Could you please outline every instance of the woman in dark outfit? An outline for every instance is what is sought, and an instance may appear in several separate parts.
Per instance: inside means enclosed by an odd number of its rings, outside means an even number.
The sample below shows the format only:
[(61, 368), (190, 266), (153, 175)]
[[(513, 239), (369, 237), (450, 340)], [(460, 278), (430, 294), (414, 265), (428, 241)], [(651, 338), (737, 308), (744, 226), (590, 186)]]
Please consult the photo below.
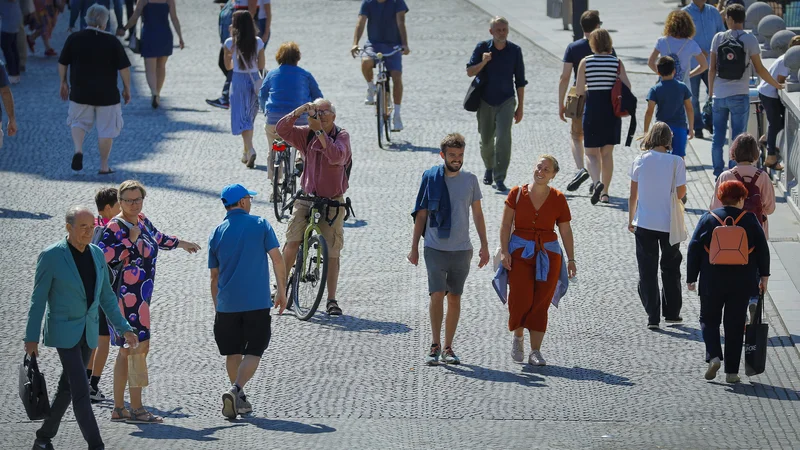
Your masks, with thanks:
[[(706, 349), (706, 360), (709, 366), (704, 377), (708, 380), (714, 379), (723, 359), (725, 363), (726, 383), (736, 383), (741, 380), (738, 374), (743, 343), (745, 320), (749, 299), (767, 290), (770, 264), (770, 256), (764, 232), (755, 215), (742, 209), (748, 193), (744, 184), (738, 181), (727, 181), (720, 184), (716, 194), (724, 206), (705, 214), (699, 221), (688, 247), (687, 264), (687, 277), (688, 289), (692, 291), (696, 289), (695, 283), (700, 275), (699, 291), (701, 303), (700, 322)], [(744, 228), (751, 250), (747, 265), (711, 265), (706, 248), (710, 247), (712, 233), (720, 223), (711, 213), (723, 221), (730, 216), (734, 221), (742, 215), (736, 226)], [(724, 324), (725, 338), (724, 359), (720, 338), (720, 321)]]

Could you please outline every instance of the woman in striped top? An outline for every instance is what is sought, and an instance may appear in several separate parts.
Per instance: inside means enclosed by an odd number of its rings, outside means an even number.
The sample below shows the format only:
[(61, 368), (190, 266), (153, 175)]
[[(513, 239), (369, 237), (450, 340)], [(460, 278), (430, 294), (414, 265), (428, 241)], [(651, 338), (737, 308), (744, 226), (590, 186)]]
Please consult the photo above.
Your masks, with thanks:
[(612, 40), (606, 29), (597, 29), (591, 33), (588, 40), (594, 54), (582, 59), (578, 69), (576, 87), (578, 95), (585, 95), (586, 99), (583, 120), (585, 150), (588, 162), (588, 169), (593, 181), (591, 188), (591, 202), (594, 206), (598, 201), (609, 203), (608, 191), (613, 172), (613, 147), (620, 143), (621, 129), (621, 119), (614, 114), (611, 98), (611, 91), (618, 76), (625, 85), (631, 87), (623, 64), (612, 54)]

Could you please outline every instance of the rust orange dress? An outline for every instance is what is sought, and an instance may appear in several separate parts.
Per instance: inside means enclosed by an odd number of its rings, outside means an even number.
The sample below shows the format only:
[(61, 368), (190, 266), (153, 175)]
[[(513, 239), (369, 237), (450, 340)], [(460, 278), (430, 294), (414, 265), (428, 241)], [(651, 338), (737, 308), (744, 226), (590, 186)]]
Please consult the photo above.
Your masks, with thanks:
[[(523, 239), (536, 242), (536, 251), (547, 251), (550, 267), (546, 281), (536, 281), (536, 258), (522, 259), (523, 249), (518, 249), (512, 253), (512, 267), (508, 277), (509, 289), (508, 301), (509, 315), (509, 330), (514, 330), (521, 327), (532, 331), (546, 332), (549, 306), (556, 290), (562, 264), (562, 255), (541, 248), (544, 243), (559, 240), (555, 230), (556, 225), (572, 220), (566, 197), (559, 191), (551, 187), (550, 192), (538, 211), (534, 207), (529, 195), (528, 184), (512, 188), (504, 204), (515, 210), (515, 230), (513, 234)], [(518, 189), (522, 190), (517, 204)]]

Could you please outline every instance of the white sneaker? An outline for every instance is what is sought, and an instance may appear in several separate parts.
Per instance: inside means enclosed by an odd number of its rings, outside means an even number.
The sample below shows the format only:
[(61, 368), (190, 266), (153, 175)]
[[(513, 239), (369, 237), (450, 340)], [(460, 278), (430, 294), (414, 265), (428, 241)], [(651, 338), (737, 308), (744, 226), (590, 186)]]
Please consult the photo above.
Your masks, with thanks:
[(403, 124), (401, 118), (399, 114), (395, 114), (393, 118), (393, 122), (391, 131), (396, 132), (403, 130)]
[(239, 393), (237, 405), (237, 413), (240, 415), (252, 413), (253, 409), (251, 403), (247, 400), (246, 396), (242, 390)]
[(533, 350), (530, 354), (528, 359), (528, 363), (535, 366), (545, 366), (546, 362), (541, 353), (539, 350)]
[(738, 383), (741, 381), (739, 374), (729, 373), (727, 374), (726, 375), (726, 382), (731, 384)]
[(247, 158), (246, 167), (252, 169), (255, 167), (255, 162), (257, 154), (256, 154), (255, 150), (251, 148), (248, 152), (247, 154)]
[(106, 396), (104, 394), (99, 388), (95, 391), (90, 385), (90, 397), (91, 401), (96, 402), (101, 402), (106, 400)]
[(721, 365), (720, 357), (714, 357), (708, 364), (708, 368), (705, 374), (705, 380), (714, 380)]
[(373, 105), (375, 104), (375, 100), (376, 88), (372, 87), (368, 87), (367, 94), (364, 103), (366, 105)]
[(238, 393), (235, 387), (232, 387), (230, 390), (225, 392), (222, 396), (222, 404), (223, 402), (222, 412), (223, 416), (229, 419), (235, 419), (237, 415), (237, 407)]
[(11, 84), (16, 84), (20, 83), (21, 77), (19, 76), (8, 76), (9, 82)]
[(524, 358), (524, 349), (523, 347), (524, 337), (513, 336), (513, 339), (511, 355), (513, 360), (517, 362), (522, 362)]

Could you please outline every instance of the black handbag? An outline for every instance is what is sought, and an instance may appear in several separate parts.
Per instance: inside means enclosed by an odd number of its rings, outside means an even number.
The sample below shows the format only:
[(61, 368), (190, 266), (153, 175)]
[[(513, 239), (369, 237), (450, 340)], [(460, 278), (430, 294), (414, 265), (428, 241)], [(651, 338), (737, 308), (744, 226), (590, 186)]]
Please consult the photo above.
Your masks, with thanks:
[(482, 73), (480, 73), (475, 77), (474, 77), (467, 91), (463, 104), (464, 109), (471, 112), (477, 112), (481, 102), (482, 87), (482, 83), (480, 79)]
[(32, 420), (39, 420), (44, 419), (50, 416), (50, 405), (44, 376), (39, 370), (35, 355), (29, 357), (26, 354), (23, 361), (19, 366), (19, 394), (29, 419)]
[(764, 294), (762, 293), (759, 298), (755, 313), (746, 327), (745, 336), (745, 375), (750, 376), (762, 374), (765, 370), (769, 328), (768, 324), (762, 323), (762, 317)]

